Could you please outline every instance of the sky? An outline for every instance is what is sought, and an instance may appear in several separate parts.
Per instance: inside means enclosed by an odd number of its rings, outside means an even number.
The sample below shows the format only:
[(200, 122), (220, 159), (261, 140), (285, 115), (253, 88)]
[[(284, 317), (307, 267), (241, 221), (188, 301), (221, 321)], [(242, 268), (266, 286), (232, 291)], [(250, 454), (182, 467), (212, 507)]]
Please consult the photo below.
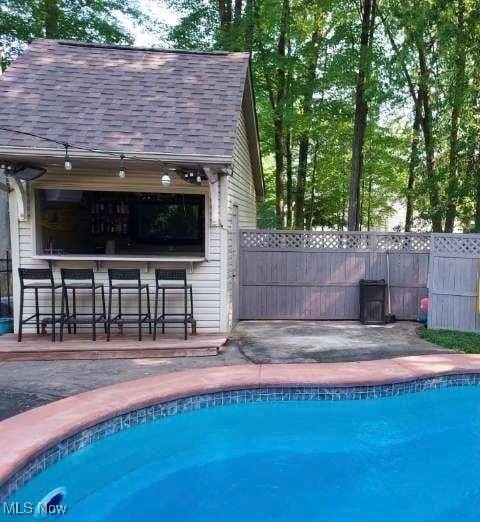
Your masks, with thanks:
[[(157, 23), (171, 26), (176, 24), (179, 18), (174, 9), (169, 8), (164, 0), (139, 0), (142, 11), (146, 13)], [(140, 28), (127, 17), (120, 14), (118, 17), (123, 25), (135, 36), (135, 45), (142, 47), (150, 47), (155, 46), (159, 47), (166, 46), (159, 36), (153, 32), (150, 32), (144, 28)]]

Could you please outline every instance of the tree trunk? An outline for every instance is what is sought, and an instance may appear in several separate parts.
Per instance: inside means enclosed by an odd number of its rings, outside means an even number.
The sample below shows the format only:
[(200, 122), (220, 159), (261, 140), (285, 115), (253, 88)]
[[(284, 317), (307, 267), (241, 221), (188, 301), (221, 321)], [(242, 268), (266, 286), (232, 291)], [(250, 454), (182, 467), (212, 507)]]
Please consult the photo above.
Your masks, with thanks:
[(288, 229), (292, 229), (292, 219), (293, 191), (293, 175), (292, 160), (291, 137), (291, 132), (289, 129), (286, 134), (285, 147), (286, 173), (286, 225)]
[[(435, 232), (442, 232), (442, 219), (440, 205), (440, 199), (438, 185), (435, 174), (434, 142), (432, 128), (432, 114), (430, 102), (430, 92), (429, 90), (430, 78), (425, 47), (425, 43), (420, 39), (416, 44), (419, 63), (419, 85), (417, 94), (414, 84), (404, 60), (402, 58), (402, 69), (407, 81), (408, 87), (416, 108), (416, 112), (419, 116), (424, 142), (426, 166), (426, 174), (428, 185), (427, 189), (429, 194), (430, 216), (432, 224), (432, 230)], [(390, 30), (384, 18), (382, 18), (390, 42), (397, 56), (401, 56), (400, 51)]]
[(408, 170), (408, 178), (406, 196), (406, 207), (405, 228), (405, 232), (411, 232), (413, 224), (414, 200), (414, 192), (416, 175), (416, 171), (419, 161), (419, 145), (420, 137), (419, 133), (420, 129), (420, 115), (416, 106), (414, 109), (415, 114), (412, 132), (412, 138), (411, 147)]
[(256, 13), (255, 4), (255, 0), (246, 0), (245, 7), (245, 44), (245, 49), (251, 53), (253, 49), (253, 44), (255, 28)]
[(318, 27), (313, 33), (310, 41), (311, 51), (308, 57), (308, 64), (304, 87), (304, 93), (302, 101), (302, 110), (304, 121), (303, 129), (300, 135), (299, 144), (296, 192), (295, 196), (294, 225), (295, 229), (301, 230), (305, 228), (305, 197), (306, 181), (310, 140), (310, 132), (312, 112), (313, 96), (315, 89), (316, 72), (319, 56), (319, 45), (321, 33)]
[(315, 144), (313, 159), (312, 174), (311, 184), (310, 199), (309, 211), (307, 219), (308, 229), (311, 230), (313, 226), (315, 205), (315, 188), (317, 168), (317, 158), (319, 145), (317, 140)]
[(428, 184), (430, 211), (433, 232), (442, 232), (442, 215), (440, 207), (440, 201), (438, 185), (435, 174), (435, 151), (432, 127), (432, 113), (430, 103), (430, 94), (429, 90), (430, 76), (428, 68), (425, 47), (423, 42), (417, 45), (419, 60), (420, 76), (418, 97), (423, 111), (423, 116), (421, 119), (421, 124), (424, 138), (426, 165), (426, 173)]
[(371, 206), (372, 186), (372, 178), (371, 174), (368, 178), (368, 190), (367, 195), (368, 193), (367, 208), (367, 220), (366, 225), (367, 231), (370, 231), (371, 227)]
[(472, 172), (474, 183), (474, 232), (480, 233), (480, 153), (478, 150), (478, 139), (476, 129), (480, 128), (480, 61), (477, 53), (475, 56), (472, 78), (473, 76), (473, 81), (474, 91), (472, 95), (473, 100), (472, 104), (473, 112), (472, 116), (474, 132), (473, 132), (470, 146), (469, 163), (468, 171)]
[(478, 156), (474, 155), (471, 162), (472, 171), (474, 178), (475, 187), (474, 192), (475, 199), (474, 220), (474, 228), (473, 232), (478, 233), (480, 232), (480, 161)]
[(466, 68), (466, 49), (464, 19), (465, 4), (465, 0), (458, 0), (457, 23), (457, 36), (455, 50), (455, 70), (453, 78), (452, 93), (452, 103), (449, 158), (449, 179), (447, 189), (447, 197), (445, 227), (445, 232), (453, 232), (454, 225), (456, 214), (456, 205), (458, 186), (458, 141), (459, 125), (466, 87), (465, 66)]
[(284, 224), (283, 208), (284, 200), (284, 153), (283, 144), (283, 120), (281, 116), (277, 115), (274, 118), (274, 136), (275, 158), (275, 206), (276, 228), (283, 228)]
[(58, 30), (60, 10), (58, 5), (57, 0), (44, 0), (44, 11), (45, 17), (44, 21), (45, 33), (45, 37), (52, 39), (58, 38)]
[(232, 9), (231, 0), (218, 0), (218, 9), (220, 30), (219, 35), (220, 44), (223, 49), (227, 49), (230, 47), (228, 39), (229, 32), (231, 28), (232, 20)]
[(306, 179), (308, 162), (309, 140), (309, 133), (303, 133), (300, 139), (299, 144), (296, 191), (295, 199), (294, 220), (294, 228), (297, 230), (301, 230), (305, 228), (305, 199)]
[(241, 19), (242, 14), (243, 0), (235, 0), (234, 5), (234, 23), (239, 23)]
[(409, 172), (406, 194), (406, 206), (405, 231), (410, 232), (413, 225), (414, 199), (414, 194), (416, 171), (419, 161), (419, 153), (420, 131), (422, 116), (422, 107), (417, 90), (401, 52), (390, 29), (386, 19), (382, 16), (382, 21), (386, 32), (397, 59), (400, 60), (402, 71), (405, 77), (407, 84), (414, 106), (414, 119), (412, 133), (412, 138), (408, 172)]
[(375, 22), (376, 10), (376, 0), (364, 0), (362, 10), (362, 24), (360, 44), (359, 65), (357, 77), (355, 100), (355, 113), (352, 150), (351, 175), (350, 180), (349, 194), (348, 225), (348, 230), (358, 230), (360, 225), (360, 193), (361, 181), (363, 170), (363, 152), (367, 121), (368, 104), (366, 98), (366, 88), (370, 76), (371, 54)]
[(276, 71), (276, 92), (273, 92), (273, 88), (270, 88), (270, 99), (273, 113), (274, 135), (275, 167), (275, 196), (276, 228), (284, 228), (284, 200), (285, 196), (284, 179), (284, 166), (285, 144), (284, 127), (286, 88), (286, 81), (285, 60), (287, 44), (289, 19), (290, 13), (290, 5), (289, 0), (283, 0), (282, 15), (277, 46), (277, 57), (279, 62)]
[(224, 0), (225, 10), (225, 17), (226, 25), (227, 27), (231, 26), (232, 20), (232, 0)]

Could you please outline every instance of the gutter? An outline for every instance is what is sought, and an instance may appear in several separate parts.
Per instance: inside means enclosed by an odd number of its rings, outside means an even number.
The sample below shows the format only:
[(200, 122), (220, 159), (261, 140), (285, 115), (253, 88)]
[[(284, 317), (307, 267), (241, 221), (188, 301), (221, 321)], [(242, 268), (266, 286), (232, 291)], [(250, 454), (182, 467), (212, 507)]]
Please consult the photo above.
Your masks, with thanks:
[(249, 53), (249, 58), (248, 77), (253, 108), (253, 114), (257, 146), (258, 161), (259, 165), (259, 170), (261, 181), (262, 197), (262, 201), (265, 196), (265, 183), (263, 167), (260, 144), (260, 134), (259, 129), (258, 116), (255, 93), (253, 80), (252, 61), (252, 52)]
[[(200, 164), (207, 164), (221, 166), (229, 165), (233, 162), (231, 156), (191, 154), (157, 153), (135, 152), (128, 152), (117, 150), (93, 151), (76, 150), (72, 145), (68, 153), (70, 157), (81, 159), (118, 159), (122, 153), (127, 160), (151, 161), (158, 161), (166, 163), (177, 163), (197, 165)], [(64, 158), (65, 154), (65, 148), (44, 148), (28, 147), (0, 146), (0, 156), (24, 158), (30, 158), (40, 156), (55, 158)]]

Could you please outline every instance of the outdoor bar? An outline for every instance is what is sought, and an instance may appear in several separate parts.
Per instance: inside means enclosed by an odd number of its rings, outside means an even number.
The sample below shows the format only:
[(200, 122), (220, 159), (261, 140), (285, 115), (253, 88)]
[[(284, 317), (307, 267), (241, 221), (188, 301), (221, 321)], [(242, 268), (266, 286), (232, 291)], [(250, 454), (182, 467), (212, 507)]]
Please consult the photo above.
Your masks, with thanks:
[[(13, 66), (4, 81), (31, 98), (17, 97), (0, 129), (0, 160), (8, 181), (14, 293), (15, 331), (20, 335), (52, 331), (52, 341), (62, 326), (61, 339), (70, 339), (77, 328), (100, 334), (123, 334), (123, 328), (138, 328), (138, 337), (157, 333), (151, 320), (161, 333), (176, 334), (182, 326), (187, 339), (187, 322), (192, 332), (225, 334), (235, 320), (236, 254), (239, 227), (256, 227), (256, 203), (264, 193), (248, 57), (245, 53), (188, 53), (36, 40)], [(71, 75), (82, 79), (75, 83), (65, 72), (74, 64)], [(85, 291), (80, 287), (79, 278), (87, 277)], [(36, 276), (50, 277), (48, 282), (36, 281)], [(128, 320), (118, 320), (118, 315), (131, 316), (131, 325)], [(42, 59), (46, 52), (52, 59), (47, 63)], [(37, 317), (39, 311), (44, 315), (40, 325)], [(174, 318), (168, 323), (165, 314)]]
[[(140, 270), (141, 284), (148, 285), (150, 295), (142, 293), (140, 307), (152, 319), (156, 292), (158, 271), (173, 270), (185, 271), (190, 293), (189, 297), (171, 287), (164, 298), (168, 314), (181, 316), (186, 300), (191, 314), (191, 322), (201, 332), (218, 332), (228, 330), (227, 318), (219, 311), (221, 306), (227, 308), (226, 298), (221, 296), (222, 279), (221, 266), (222, 233), (220, 223), (219, 191), (226, 183), (230, 172), (227, 166), (169, 166), (163, 162), (145, 162), (107, 159), (99, 162), (98, 168), (92, 169), (88, 161), (70, 157), (71, 170), (44, 163), (45, 171), (37, 178), (26, 182), (21, 180), (22, 172), (18, 171), (9, 178), (12, 185), (29, 186), (24, 198), (26, 219), (13, 221), (18, 227), (21, 266), (27, 268), (51, 266), (56, 280), (61, 280), (62, 270), (93, 269), (96, 284), (104, 285), (106, 294), (112, 284), (110, 277), (112, 269)], [(121, 297), (114, 289), (112, 300), (112, 317), (118, 312), (133, 316), (131, 323), (123, 321), (120, 329), (135, 327), (138, 298), (135, 289), (126, 288)], [(39, 288), (39, 306), (26, 291), (21, 300), (25, 308), (21, 315), (25, 317), (43, 308), (49, 311), (50, 291)], [(75, 315), (92, 317), (91, 294), (77, 289), (74, 294)], [(164, 325), (163, 330), (176, 331), (182, 324), (173, 323)], [(103, 308), (100, 293), (94, 303), (98, 312)], [(35, 327), (26, 322), (22, 330), (27, 332)], [(87, 319), (79, 328), (91, 327)], [(19, 191), (12, 191), (12, 198), (18, 199)], [(61, 296), (57, 294), (56, 298), (59, 309)], [(116, 335), (116, 327), (112, 324), (112, 334)]]

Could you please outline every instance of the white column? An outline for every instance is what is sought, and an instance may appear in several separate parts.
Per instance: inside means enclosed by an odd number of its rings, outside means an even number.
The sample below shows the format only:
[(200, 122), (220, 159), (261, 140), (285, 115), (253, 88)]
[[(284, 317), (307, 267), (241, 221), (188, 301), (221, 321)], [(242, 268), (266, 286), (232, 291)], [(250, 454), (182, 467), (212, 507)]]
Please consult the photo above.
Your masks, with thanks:
[(210, 168), (205, 168), (204, 170), (208, 177), (209, 182), (210, 194), (210, 210), (211, 214), (210, 218), (211, 226), (220, 226), (220, 196), (219, 175)]
[(29, 218), (29, 191), (28, 182), (21, 180), (19, 180), (13, 177), (8, 178), (10, 186), (13, 190), (15, 197), (16, 204), (17, 208), (17, 215), (18, 221), (27, 221)]
[(10, 229), (11, 251), (12, 277), (13, 286), (12, 291), (14, 323), (14, 332), (17, 333), (18, 329), (19, 305), (19, 301), (20, 293), (18, 275), (18, 269), (20, 265), (19, 224), (18, 214), (17, 199), (15, 192), (11, 191), (9, 195), (9, 215)]

